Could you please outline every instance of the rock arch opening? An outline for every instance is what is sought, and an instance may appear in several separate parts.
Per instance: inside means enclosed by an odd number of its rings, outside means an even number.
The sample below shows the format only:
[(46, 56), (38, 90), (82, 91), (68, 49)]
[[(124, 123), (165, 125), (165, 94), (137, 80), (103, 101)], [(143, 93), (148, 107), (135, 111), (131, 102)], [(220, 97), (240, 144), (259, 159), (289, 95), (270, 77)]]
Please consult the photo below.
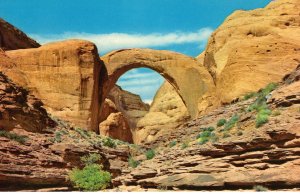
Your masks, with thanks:
[(99, 130), (100, 134), (132, 143), (140, 143), (154, 139), (156, 135), (164, 131), (171, 130), (189, 118), (187, 108), (173, 86), (168, 82), (158, 73), (148, 68), (134, 68), (129, 70), (119, 77), (115, 86), (111, 89), (104, 102), (102, 110), (99, 116), (100, 118)]
[(144, 67), (155, 71), (165, 78), (182, 100), (186, 107), (189, 115), (194, 119), (198, 114), (198, 104), (199, 100), (208, 90), (211, 84), (213, 84), (211, 77), (204, 67), (200, 66), (196, 59), (185, 55), (169, 51), (161, 51), (149, 49), (124, 49), (122, 50), (114, 51), (105, 55), (101, 59), (104, 65), (104, 67), (99, 74), (98, 85), (99, 90), (93, 90), (99, 93), (94, 94), (93, 103), (98, 110), (96, 112), (92, 110), (91, 128), (98, 132), (99, 130), (99, 125), (100, 121), (99, 116), (103, 111), (105, 99), (116, 83), (119, 78), (126, 72), (132, 69)]

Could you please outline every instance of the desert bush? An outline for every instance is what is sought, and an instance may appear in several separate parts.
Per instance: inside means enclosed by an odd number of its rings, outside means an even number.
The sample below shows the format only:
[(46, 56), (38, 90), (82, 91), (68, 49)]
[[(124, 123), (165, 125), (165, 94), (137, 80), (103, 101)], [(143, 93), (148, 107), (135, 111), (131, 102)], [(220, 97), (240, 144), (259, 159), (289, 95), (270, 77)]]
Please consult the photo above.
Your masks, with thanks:
[(130, 167), (135, 168), (140, 164), (140, 162), (136, 160), (134, 160), (134, 159), (131, 155), (128, 160), (128, 163)]
[(258, 94), (256, 92), (252, 92), (247, 94), (242, 98), (245, 100), (247, 100), (256, 96)]
[(239, 116), (236, 114), (234, 115), (230, 118), (228, 122), (226, 122), (224, 126), (223, 131), (227, 131), (234, 127), (238, 121), (239, 120)]
[(105, 171), (102, 170), (102, 166), (97, 164), (91, 164), (86, 166), (82, 169), (81, 170), (77, 168), (73, 169), (69, 174), (69, 176), (70, 180), (75, 187), (82, 190), (87, 191), (93, 191), (102, 190), (108, 187), (111, 181), (111, 175), (109, 172)]
[(188, 142), (183, 142), (181, 146), (181, 149), (186, 149), (188, 146), (189, 148), (189, 146)]
[(263, 109), (259, 110), (259, 111), (256, 116), (256, 128), (258, 128), (262, 126), (263, 125), (268, 122), (268, 119), (271, 113), (271, 111), (267, 108)]
[(101, 155), (96, 153), (94, 153), (81, 157), (81, 161), (86, 165), (88, 165), (93, 164), (97, 162), (101, 159)]
[(86, 130), (79, 128), (75, 128), (75, 130), (79, 135), (85, 139), (87, 139), (91, 137), (91, 134)]
[(11, 140), (16, 141), (22, 144), (25, 144), (28, 138), (27, 136), (19, 135), (15, 133), (6, 131), (4, 130), (0, 130), (0, 135), (1, 137), (5, 137)]
[(268, 191), (268, 188), (264, 187), (260, 185), (257, 185), (253, 187), (254, 190), (258, 192), (263, 192)]
[(109, 172), (102, 170), (103, 166), (95, 163), (99, 161), (102, 157), (98, 154), (91, 154), (80, 158), (82, 159), (81, 160), (85, 165), (86, 166), (82, 169), (74, 168), (69, 172), (69, 178), (72, 184), (77, 188), (84, 191), (95, 191), (104, 189), (108, 187), (111, 181), (111, 175)]
[(214, 137), (215, 137), (215, 133), (212, 132), (215, 130), (214, 127), (208, 127), (206, 128), (201, 128), (202, 130), (202, 132), (198, 134), (196, 138), (198, 139), (198, 143), (201, 145), (207, 143), (209, 141)]
[(177, 143), (177, 141), (173, 140), (174, 141), (170, 142), (169, 146), (170, 148), (174, 147)]
[(155, 151), (152, 149), (148, 150), (147, 150), (145, 154), (148, 161), (149, 160), (151, 159), (154, 158), (155, 154)]
[(115, 148), (116, 146), (116, 144), (113, 139), (112, 139), (108, 137), (104, 139), (103, 138), (102, 144), (103, 142), (103, 146), (110, 147), (111, 148)]
[(223, 126), (227, 121), (225, 120), (227, 119), (220, 119), (219, 121), (218, 119), (217, 126), (219, 127)]

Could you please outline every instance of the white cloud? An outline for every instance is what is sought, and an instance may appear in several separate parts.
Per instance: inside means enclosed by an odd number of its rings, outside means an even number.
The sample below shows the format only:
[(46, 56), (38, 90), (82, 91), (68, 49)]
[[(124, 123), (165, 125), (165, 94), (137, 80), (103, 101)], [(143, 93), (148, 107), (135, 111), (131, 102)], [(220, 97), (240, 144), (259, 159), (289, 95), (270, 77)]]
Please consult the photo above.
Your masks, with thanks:
[(177, 45), (189, 43), (199, 43), (199, 45), (205, 42), (211, 34), (213, 30), (210, 28), (203, 28), (199, 30), (194, 32), (183, 32), (161, 33), (141, 34), (135, 33), (137, 34), (117, 33), (103, 34), (81, 33), (71, 32), (67, 32), (62, 34), (46, 35), (31, 34), (30, 36), (32, 37), (42, 44), (61, 40), (70, 39), (83, 39), (88, 40), (95, 43), (98, 48), (100, 53), (105, 53), (115, 49), (132, 48), (138, 48), (155, 47), (173, 45)]

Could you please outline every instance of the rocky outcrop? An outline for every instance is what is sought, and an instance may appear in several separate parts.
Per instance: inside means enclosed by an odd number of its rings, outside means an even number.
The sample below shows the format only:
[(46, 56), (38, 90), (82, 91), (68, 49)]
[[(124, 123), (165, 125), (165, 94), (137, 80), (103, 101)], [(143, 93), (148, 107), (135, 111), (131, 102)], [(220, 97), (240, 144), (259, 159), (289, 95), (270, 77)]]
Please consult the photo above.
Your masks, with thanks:
[[(128, 148), (121, 145), (115, 149), (103, 146), (99, 143), (101, 139), (93, 133), (92, 134), (80, 132), (68, 127), (67, 128), (60, 126), (58, 128), (49, 130), (47, 134), (33, 133), (28, 132), (21, 129), (14, 129), (13, 132), (26, 138), (26, 142), (23, 144), (5, 137), (0, 137), (0, 191), (36, 190), (40, 189), (49, 190), (61, 190), (54, 188), (68, 187), (63, 190), (74, 190), (71, 185), (68, 179), (68, 173), (72, 168), (79, 167), (83, 165), (80, 161), (80, 157), (83, 156), (89, 155), (89, 153), (96, 153), (100, 154), (102, 158), (99, 162), (104, 166), (104, 169), (110, 171), (113, 177), (115, 177), (120, 174), (121, 170), (127, 167), (128, 153)], [(82, 134), (89, 134), (84, 138)]]
[[(122, 50), (114, 51), (105, 55), (106, 56), (101, 57), (107, 69), (108, 81), (104, 85), (103, 95), (105, 96), (114, 85), (122, 74), (129, 70), (134, 68), (145, 67), (149, 68), (161, 74), (175, 89), (185, 103), (190, 116), (194, 118), (197, 117), (199, 111), (198, 102), (201, 101), (202, 96), (207, 92), (214, 89), (214, 84), (211, 76), (208, 72), (206, 68), (195, 59), (182, 54), (169, 51), (146, 49), (124, 49)], [(196, 84), (190, 84), (192, 83), (198, 83)]]
[(187, 109), (182, 100), (175, 90), (173, 86), (171, 86), (168, 82), (164, 82), (163, 84), (157, 92), (154, 98), (150, 109), (148, 113), (138, 121), (136, 128), (134, 131), (134, 137), (135, 143), (139, 144), (143, 143), (147, 143), (155, 141), (157, 136), (169, 134), (172, 130), (188, 120), (190, 117), (188, 113)]
[(300, 3), (298, 0), (277, 0), (271, 2), (267, 7), (250, 11), (236, 11), (226, 19), (222, 25), (213, 33), (209, 40), (204, 55), (204, 64), (212, 75), (216, 84), (216, 94), (212, 94), (218, 97), (221, 103), (227, 103), (251, 91), (255, 91), (271, 82), (279, 82), (285, 74), (292, 71), (300, 63), (300, 15), (299, 17)]
[(0, 48), (4, 49), (5, 50), (12, 50), (30, 48), (36, 48), (40, 46), (37, 42), (30, 38), (24, 33), (15, 27), (4, 20), (0, 18)]
[(0, 72), (0, 129), (9, 131), (14, 129), (19, 128), (32, 132), (43, 132), (46, 128), (51, 127), (55, 127), (56, 123), (52, 119), (48, 117), (46, 110), (42, 107), (43, 105), (42, 101), (31, 95), (29, 93), (26, 89), (18, 86), (9, 80), (7, 76)]
[[(131, 170), (130, 172), (124, 171), (123, 175), (113, 180), (114, 185), (122, 185), (121, 188), (128, 186), (136, 186), (142, 188), (152, 188), (170, 190), (228, 190), (251, 189), (255, 186), (261, 185), (271, 190), (294, 189), (299, 190), (300, 178), (299, 179), (300, 151), (300, 114), (299, 109), (300, 105), (300, 101), (294, 100), (290, 100), (288, 105), (277, 103), (280, 99), (284, 98), (285, 100), (294, 99), (300, 91), (300, 87), (296, 85), (299, 81), (284, 85), (280, 85), (278, 89), (271, 93), (272, 97), (269, 101), (269, 106), (274, 108), (268, 122), (259, 128), (255, 128), (256, 111), (252, 112), (246, 111), (249, 106), (253, 103), (255, 99), (251, 99), (216, 109), (208, 114), (192, 121), (188, 122), (184, 127), (171, 131), (170, 134), (159, 137), (157, 143), (152, 144), (152, 147), (156, 147), (156, 156), (151, 160), (147, 160), (143, 162), (136, 168)], [(209, 127), (214, 127), (213, 131), (216, 138), (205, 143), (199, 143), (197, 136)], [(238, 122), (229, 129), (222, 126), (217, 126), (218, 120), (223, 119), (230, 120), (236, 113), (238, 116)], [(169, 143), (176, 140), (176, 144), (170, 148)], [(278, 94), (282, 94), (283, 90), (291, 94), (283, 93), (282, 97), (278, 98)], [(293, 98), (285, 98), (288, 96), (293, 96)], [(291, 86), (293, 90), (289, 89)]]
[(144, 103), (141, 99), (140, 96), (136, 95), (124, 90), (120, 87), (116, 85), (110, 92), (107, 98), (104, 103), (104, 106), (100, 115), (99, 115), (101, 123), (99, 125), (99, 130), (101, 135), (103, 135), (122, 140), (128, 142), (133, 143), (132, 131), (135, 129), (138, 121), (141, 118), (147, 113), (149, 109), (149, 105)]
[(23, 49), (12, 51), (7, 51), (6, 53), (13, 61), (16, 65), (16, 68), (23, 72), (27, 79), (27, 83), (26, 87), (44, 102), (46, 110), (53, 115), (75, 123), (76, 125), (84, 128), (88, 128), (91, 118), (91, 113), (96, 111), (92, 110), (98, 108), (97, 104), (91, 105), (94, 97), (94, 102), (98, 102), (98, 88), (101, 65), (99, 60), (97, 48), (93, 43), (81, 40), (69, 40), (65, 41), (47, 44), (35, 49)]

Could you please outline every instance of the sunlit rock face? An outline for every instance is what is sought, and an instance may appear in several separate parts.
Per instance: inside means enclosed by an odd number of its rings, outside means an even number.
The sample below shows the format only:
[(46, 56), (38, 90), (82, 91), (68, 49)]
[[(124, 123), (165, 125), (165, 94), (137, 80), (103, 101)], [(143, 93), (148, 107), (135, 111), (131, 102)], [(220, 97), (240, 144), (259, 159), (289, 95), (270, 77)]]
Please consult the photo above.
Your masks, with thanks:
[(280, 81), (283, 76), (294, 69), (300, 62), (300, 15), (299, 17), (300, 4), (300, 0), (277, 0), (272, 2), (264, 8), (250, 11), (236, 11), (226, 19), (222, 25), (213, 33), (209, 40), (205, 52), (199, 56), (200, 61), (204, 57), (203, 63), (207, 68), (213, 77), (216, 84), (216, 91), (215, 95), (221, 103), (227, 103), (240, 96), (252, 91), (256, 91), (271, 82), (275, 82)]
[(138, 122), (135, 130), (134, 131), (134, 137), (135, 143), (149, 143), (155, 141), (158, 135), (167, 134), (175, 128), (190, 118), (186, 107), (182, 100), (171, 84), (165, 81), (157, 92), (153, 100), (152, 104), (148, 113), (142, 118)]
[(29, 49), (23, 49), (11, 51), (7, 51), (6, 53), (12, 60), (15, 64), (17, 69), (21, 71), (26, 77), (27, 82), (22, 85), (26, 87), (44, 102), (47, 111), (53, 115), (69, 121), (82, 128), (88, 128), (90, 124), (91, 114), (94, 108), (97, 108), (97, 105), (92, 106), (93, 92), (97, 93), (96, 80), (99, 76), (99, 70), (101, 67), (96, 46), (91, 42), (80, 40), (68, 40), (65, 41), (50, 43), (37, 48)]

